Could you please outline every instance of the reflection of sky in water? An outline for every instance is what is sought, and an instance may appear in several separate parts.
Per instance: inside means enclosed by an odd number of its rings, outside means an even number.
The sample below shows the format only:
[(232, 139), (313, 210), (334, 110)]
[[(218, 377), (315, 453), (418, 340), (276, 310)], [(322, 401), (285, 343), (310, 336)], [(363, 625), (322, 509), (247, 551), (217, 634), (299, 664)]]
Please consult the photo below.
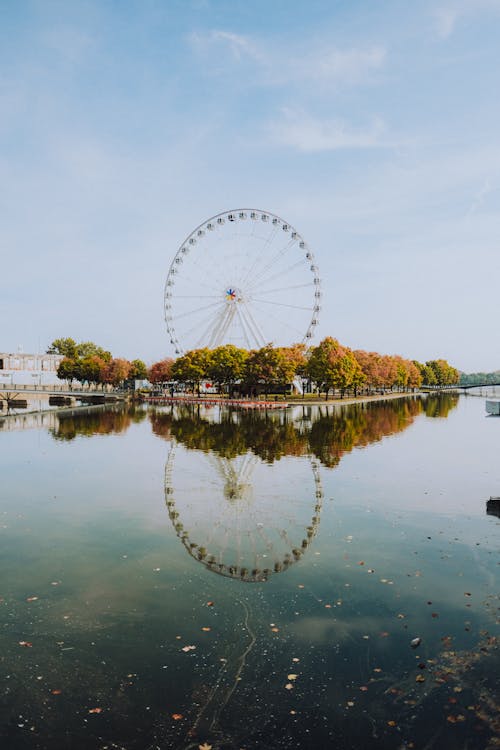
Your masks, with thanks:
[[(1, 624), (0, 738), (9, 749), (62, 747), (91, 749), (115, 745), (138, 749), (151, 746), (196, 748), (205, 741), (217, 748), (372, 747), (488, 747), (488, 738), (498, 732), (497, 678), (498, 584), (499, 519), (485, 514), (486, 498), (500, 493), (498, 420), (484, 417), (484, 400), (469, 398), (442, 419), (416, 414), (406, 430), (344, 454), (336, 468), (319, 467), (324, 495), (319, 530), (299, 562), (266, 582), (249, 585), (213, 574), (186, 553), (166, 512), (163, 481), (169, 443), (152, 433), (149, 421), (133, 422), (121, 433), (55, 441), (47, 432), (35, 429), (0, 435), (1, 504), (0, 508)], [(276, 496), (283, 498), (288, 487), (311, 510), (314, 486), (305, 457), (290, 457), (262, 466), (243, 502), (258, 503), (262, 480), (276, 482)], [(179, 444), (180, 469), (194, 473), (193, 452)], [(408, 645), (415, 636), (423, 639), (416, 650)], [(300, 525), (302, 506), (294, 511)], [(353, 426), (346, 422), (343, 439)]]

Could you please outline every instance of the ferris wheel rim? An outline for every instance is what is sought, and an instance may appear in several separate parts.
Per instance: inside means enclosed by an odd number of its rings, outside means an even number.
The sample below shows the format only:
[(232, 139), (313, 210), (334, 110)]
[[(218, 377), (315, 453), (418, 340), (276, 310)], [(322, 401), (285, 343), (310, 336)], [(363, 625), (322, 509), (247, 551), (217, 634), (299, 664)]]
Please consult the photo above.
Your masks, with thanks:
[[(178, 272), (177, 266), (182, 263), (182, 256), (189, 252), (189, 247), (195, 245), (199, 238), (203, 237), (207, 229), (212, 230), (224, 225), (227, 219), (232, 222), (244, 221), (248, 218), (254, 221), (260, 218), (264, 222), (270, 222), (276, 226), (280, 225), (284, 231), (290, 232), (291, 240), (298, 241), (300, 249), (305, 251), (305, 258), (310, 266), (309, 269), (313, 276), (312, 284), (314, 291), (312, 303), (303, 308), (292, 305), (265, 301), (266, 304), (278, 304), (282, 306), (308, 310), (311, 314), (304, 334), (298, 338), (298, 342), (306, 344), (312, 340), (321, 308), (321, 281), (314, 255), (306, 240), (290, 223), (271, 211), (254, 208), (236, 208), (217, 213), (197, 225), (185, 238), (178, 248), (169, 266), (164, 287), (164, 317), (171, 344), (175, 349), (175, 354), (181, 355), (195, 347), (186, 348), (179, 339), (170, 314), (172, 294), (171, 288), (175, 286), (173, 278)], [(232, 318), (228, 321), (221, 321), (224, 335), (232, 322)], [(251, 323), (248, 327), (257, 330), (258, 326), (247, 311)], [(261, 347), (269, 342), (261, 335), (262, 340)], [(210, 349), (222, 344), (215, 343)], [(199, 294), (192, 297), (201, 298)], [(215, 304), (206, 308), (217, 306)], [(213, 335), (211, 341), (215, 341)]]

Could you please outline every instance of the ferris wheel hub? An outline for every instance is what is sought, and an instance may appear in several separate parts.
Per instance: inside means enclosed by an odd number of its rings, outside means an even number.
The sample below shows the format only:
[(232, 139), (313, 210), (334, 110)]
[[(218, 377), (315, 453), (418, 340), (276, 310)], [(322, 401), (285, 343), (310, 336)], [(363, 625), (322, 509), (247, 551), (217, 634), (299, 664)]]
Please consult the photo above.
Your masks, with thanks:
[(225, 289), (225, 299), (228, 304), (235, 304), (243, 301), (243, 295), (240, 289), (236, 287), (232, 286)]

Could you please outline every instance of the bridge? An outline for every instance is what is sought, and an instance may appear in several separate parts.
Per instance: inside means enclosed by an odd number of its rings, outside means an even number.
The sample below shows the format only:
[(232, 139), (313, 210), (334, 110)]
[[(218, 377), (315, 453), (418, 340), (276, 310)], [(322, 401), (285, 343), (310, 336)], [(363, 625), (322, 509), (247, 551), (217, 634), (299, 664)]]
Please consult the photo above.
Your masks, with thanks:
[(0, 383), (0, 399), (5, 398), (12, 400), (22, 395), (31, 396), (53, 396), (72, 397), (76, 399), (83, 397), (99, 397), (106, 401), (111, 401), (124, 400), (128, 392), (117, 390), (104, 390), (89, 386), (85, 387), (73, 388), (63, 384), (59, 385), (20, 385)]
[(466, 390), (474, 388), (477, 388), (500, 387), (500, 382), (496, 382), (494, 383), (488, 382), (490, 383), (470, 384), (464, 385), (458, 384), (457, 387), (458, 388), (462, 390)]

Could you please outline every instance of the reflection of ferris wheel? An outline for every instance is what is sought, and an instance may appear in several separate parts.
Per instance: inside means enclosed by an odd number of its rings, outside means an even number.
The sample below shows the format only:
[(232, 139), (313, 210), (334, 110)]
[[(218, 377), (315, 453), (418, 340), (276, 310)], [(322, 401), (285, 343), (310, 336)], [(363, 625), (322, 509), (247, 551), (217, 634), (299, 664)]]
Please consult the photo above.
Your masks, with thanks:
[(170, 519), (177, 535), (190, 555), (214, 573), (246, 582), (266, 581), (271, 575), (285, 570), (300, 559), (309, 546), (318, 529), (323, 498), (318, 462), (306, 457), (286, 457), (271, 465), (263, 461), (251, 452), (229, 459), (215, 453), (188, 450), (173, 442), (165, 468), (165, 499)]
[(206, 346), (211, 348), (230, 343), (248, 349), (259, 348), (268, 343), (283, 345), (311, 341), (318, 320), (321, 298), (319, 273), (312, 253), (302, 236), (288, 223), (269, 212), (249, 209), (240, 209), (222, 213), (201, 224), (188, 236), (175, 255), (168, 272), (165, 288), (164, 309), (169, 338), (176, 354)]

